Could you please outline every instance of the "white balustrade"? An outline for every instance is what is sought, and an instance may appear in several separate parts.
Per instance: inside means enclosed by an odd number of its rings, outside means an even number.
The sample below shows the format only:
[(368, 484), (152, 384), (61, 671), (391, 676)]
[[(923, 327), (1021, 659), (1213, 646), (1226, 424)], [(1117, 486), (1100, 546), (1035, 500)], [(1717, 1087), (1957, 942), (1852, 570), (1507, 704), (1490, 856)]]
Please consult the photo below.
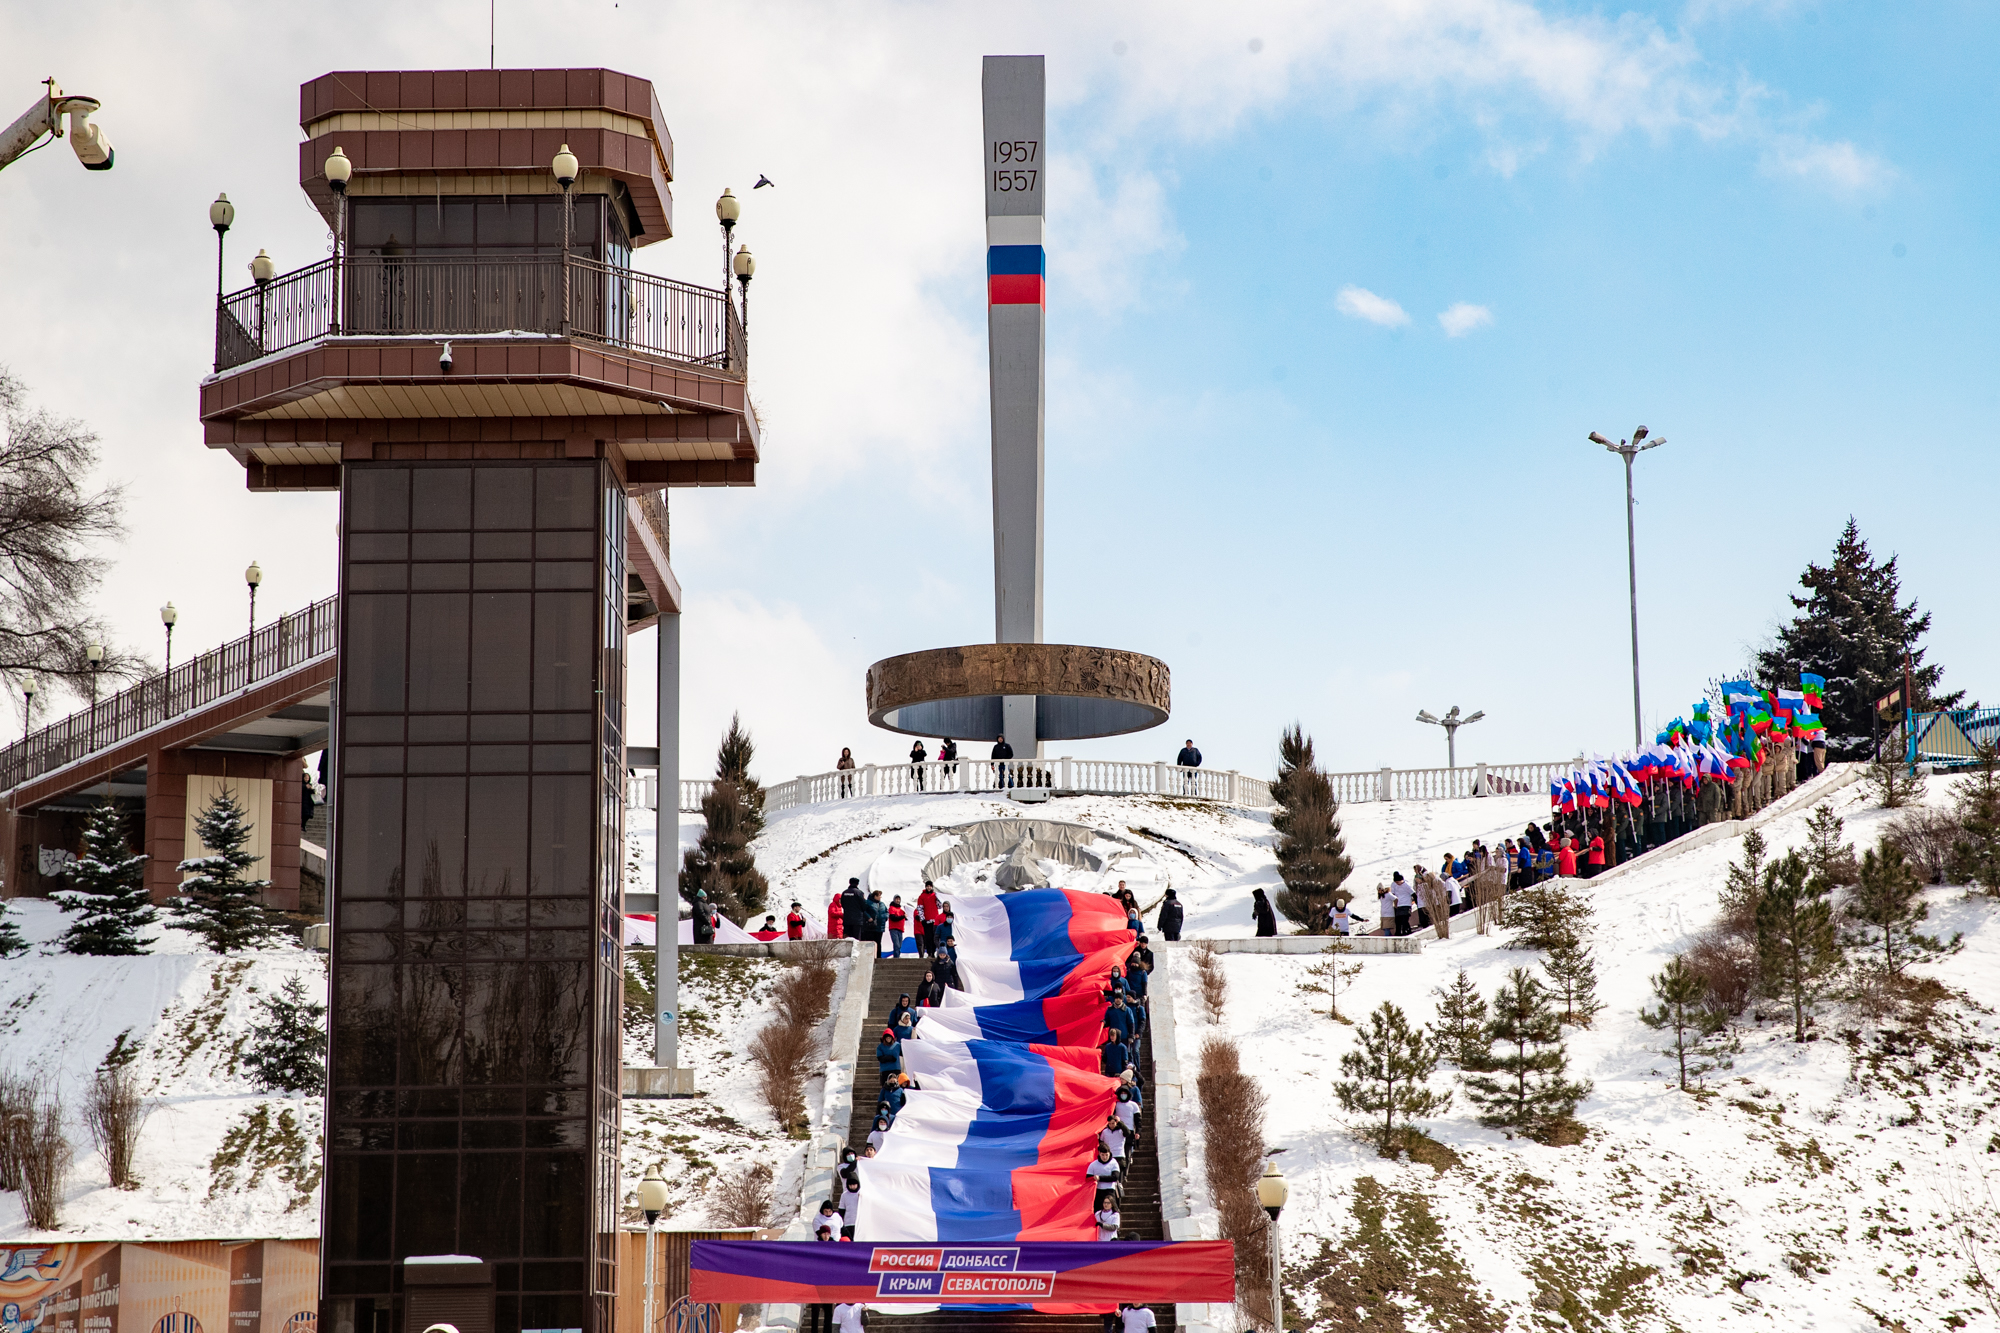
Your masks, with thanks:
[[(1272, 806), (1271, 782), (1234, 771), (1184, 767), (1163, 763), (1063, 757), (1038, 760), (967, 759), (863, 765), (854, 769), (805, 775), (765, 787), (765, 812), (872, 797), (908, 797), (957, 792), (1003, 792), (1009, 788), (1051, 786), (1064, 793), (1163, 796), (1260, 808)], [(1522, 764), (1481, 764), (1460, 768), (1390, 769), (1327, 774), (1336, 800), (1342, 804), (1389, 800), (1430, 800), (1545, 793), (1552, 778), (1569, 768), (1573, 760)], [(685, 779), (680, 782), (680, 810), (695, 811), (713, 786), (713, 781)], [(639, 794), (653, 795), (636, 777), (628, 786), (628, 803), (640, 805)]]

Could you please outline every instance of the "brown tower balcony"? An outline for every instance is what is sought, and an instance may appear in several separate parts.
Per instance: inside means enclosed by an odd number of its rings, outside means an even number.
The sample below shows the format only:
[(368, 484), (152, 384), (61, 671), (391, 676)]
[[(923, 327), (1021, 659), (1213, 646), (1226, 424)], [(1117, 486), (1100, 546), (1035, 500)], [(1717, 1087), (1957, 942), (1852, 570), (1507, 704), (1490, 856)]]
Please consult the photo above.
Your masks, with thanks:
[[(632, 251), (672, 236), (673, 145), (649, 81), (605, 69), (332, 72), (301, 87), (300, 183), (316, 209), (345, 236), (339, 254), (218, 298), (213, 371), (200, 388), (206, 443), (232, 453), (253, 490), (335, 490), (348, 462), (604, 458), (631, 495), (673, 486), (754, 485), (760, 429), (748, 395), (746, 334), (727, 291), (659, 277), (631, 267)], [(336, 148), (353, 164), (342, 204), (323, 171)], [(581, 168), (567, 193), (551, 175), (551, 159), (566, 146)]]

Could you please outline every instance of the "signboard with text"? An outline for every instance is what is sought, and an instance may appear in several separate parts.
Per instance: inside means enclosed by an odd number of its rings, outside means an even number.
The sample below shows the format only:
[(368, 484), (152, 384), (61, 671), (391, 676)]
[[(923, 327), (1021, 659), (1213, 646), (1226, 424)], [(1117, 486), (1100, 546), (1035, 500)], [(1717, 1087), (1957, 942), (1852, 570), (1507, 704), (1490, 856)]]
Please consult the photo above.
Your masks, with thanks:
[(1235, 1299), (1235, 1262), (1230, 1241), (1154, 1242), (1022, 1242), (999, 1244), (904, 1243), (894, 1244), (699, 1240), (692, 1245), (690, 1299), (705, 1302), (992, 1304), (1118, 1302), (1221, 1302)]

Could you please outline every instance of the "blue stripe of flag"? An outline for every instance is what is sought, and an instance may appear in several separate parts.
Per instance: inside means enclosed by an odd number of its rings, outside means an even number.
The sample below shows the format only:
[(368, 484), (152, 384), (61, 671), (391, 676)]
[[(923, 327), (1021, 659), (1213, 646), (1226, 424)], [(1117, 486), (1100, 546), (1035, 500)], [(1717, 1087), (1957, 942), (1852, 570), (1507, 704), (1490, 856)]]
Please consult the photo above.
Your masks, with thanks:
[(1031, 275), (1046, 276), (1045, 251), (1041, 245), (995, 245), (988, 248), (988, 276), (1013, 275)]

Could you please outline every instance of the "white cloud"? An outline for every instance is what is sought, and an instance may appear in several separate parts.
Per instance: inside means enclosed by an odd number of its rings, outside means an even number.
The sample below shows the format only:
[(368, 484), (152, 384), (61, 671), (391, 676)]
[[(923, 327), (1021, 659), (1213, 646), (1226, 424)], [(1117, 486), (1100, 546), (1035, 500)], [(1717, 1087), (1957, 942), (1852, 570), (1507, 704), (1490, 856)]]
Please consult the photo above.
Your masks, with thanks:
[(1335, 300), (1336, 308), (1345, 314), (1385, 327), (1407, 326), (1411, 318), (1398, 303), (1357, 286), (1349, 285), (1342, 288)]
[(1451, 338), (1460, 338), (1479, 328), (1491, 325), (1494, 320), (1492, 311), (1484, 306), (1459, 301), (1438, 314), (1437, 321), (1442, 330)]
[(1763, 157), (1763, 168), (1769, 174), (1821, 184), (1843, 193), (1857, 193), (1878, 188), (1894, 177), (1894, 170), (1878, 156), (1864, 152), (1848, 141), (1823, 142), (1787, 137), (1773, 142)]

